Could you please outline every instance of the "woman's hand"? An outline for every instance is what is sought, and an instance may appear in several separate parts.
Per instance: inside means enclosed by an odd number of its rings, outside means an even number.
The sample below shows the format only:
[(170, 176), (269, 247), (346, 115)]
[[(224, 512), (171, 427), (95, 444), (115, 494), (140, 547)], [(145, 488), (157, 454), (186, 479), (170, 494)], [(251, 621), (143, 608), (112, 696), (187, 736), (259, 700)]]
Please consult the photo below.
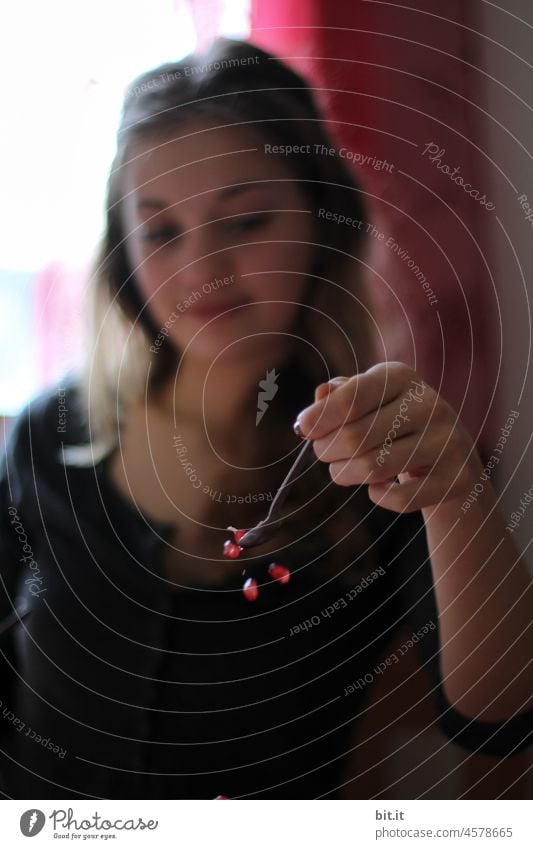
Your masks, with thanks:
[(321, 461), (328, 463), (332, 480), (342, 486), (369, 484), (369, 497), (381, 506), (396, 512), (409, 512), (467, 496), (482, 471), (482, 465), (471, 439), (452, 408), (406, 364), (394, 361), (381, 363), (354, 377), (339, 377), (317, 387), (313, 404), (301, 412), (297, 420), (297, 432), (314, 442), (314, 451)]
[[(432, 572), (439, 623), (440, 663), (444, 693), (452, 706), (466, 717), (498, 723), (533, 707), (531, 691), (531, 611), (533, 607), (533, 584), (524, 561), (508, 534), (491, 484), (487, 481), (471, 509), (463, 514), (459, 505), (481, 479), (484, 469), (471, 440), (451, 407), (406, 364), (386, 361), (354, 377), (340, 377), (317, 387), (314, 404), (302, 411), (297, 420), (301, 434), (312, 441), (318, 458), (330, 465), (331, 479), (343, 486), (369, 484), (369, 497), (381, 506), (399, 513), (422, 510)], [(400, 484), (390, 484), (396, 475)]]

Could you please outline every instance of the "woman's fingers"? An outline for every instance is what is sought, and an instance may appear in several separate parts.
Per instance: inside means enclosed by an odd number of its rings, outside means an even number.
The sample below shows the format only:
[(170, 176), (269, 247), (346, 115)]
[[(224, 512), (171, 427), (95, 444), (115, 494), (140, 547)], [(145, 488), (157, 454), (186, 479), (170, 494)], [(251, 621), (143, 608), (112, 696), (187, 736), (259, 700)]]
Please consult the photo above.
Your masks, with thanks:
[(315, 403), (321, 400), (340, 387), (344, 383), (350, 379), (350, 378), (343, 376), (338, 376), (325, 383), (318, 385), (315, 391)]
[(368, 489), (369, 498), (377, 505), (395, 512), (406, 513), (417, 511), (421, 509), (438, 505), (457, 497), (463, 497), (467, 475), (466, 467), (456, 467), (442, 462), (419, 476), (412, 473), (399, 475), (399, 483), (388, 482), (371, 484)]
[(321, 438), (315, 439), (313, 445), (316, 456), (324, 462), (334, 462), (364, 455), (374, 449), (381, 451), (382, 456), (386, 456), (395, 441), (414, 432), (428, 419), (427, 411), (417, 404), (412, 405), (411, 409), (400, 412), (398, 403), (391, 402), (378, 410), (351, 422)]
[(384, 507), (398, 512), (410, 512), (457, 497), (472, 486), (467, 462), (472, 450), (472, 441), (451, 407), (406, 364), (394, 362), (379, 364), (361, 375), (332, 381), (324, 388), (318, 386), (315, 403), (302, 412), (298, 418), (302, 436), (312, 440), (315, 453), (321, 461), (328, 463), (331, 479), (340, 486), (368, 485), (370, 498)]
[(388, 362), (376, 365), (364, 372), (341, 382), (334, 392), (330, 392), (300, 413), (297, 420), (301, 432), (306, 438), (319, 439), (351, 421), (359, 419), (398, 398), (399, 405), (417, 400), (419, 404), (428, 387), (417, 379), (417, 375), (404, 363)]
[(329, 466), (330, 476), (335, 483), (345, 486), (379, 483), (392, 479), (397, 475), (415, 468), (420, 469), (431, 469), (439, 453), (434, 434), (421, 440), (419, 434), (413, 434), (396, 440), (393, 450), (385, 456), (381, 455), (379, 450), (373, 449), (358, 457), (351, 457), (331, 462)]

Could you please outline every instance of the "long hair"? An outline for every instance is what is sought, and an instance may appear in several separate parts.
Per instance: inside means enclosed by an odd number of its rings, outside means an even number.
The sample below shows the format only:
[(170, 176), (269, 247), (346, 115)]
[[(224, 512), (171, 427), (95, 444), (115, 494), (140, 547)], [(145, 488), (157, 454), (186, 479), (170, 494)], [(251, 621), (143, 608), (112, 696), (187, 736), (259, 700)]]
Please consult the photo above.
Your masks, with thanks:
[[(149, 351), (158, 332), (141, 297), (127, 257), (122, 214), (123, 172), (133, 143), (179, 130), (187, 120), (201, 116), (219, 125), (250, 127), (269, 143), (296, 146), (309, 145), (310, 155), (289, 155), (285, 160), (316, 218), (314, 266), (308, 271), (312, 282), (308, 301), (299, 315), (299, 332), (320, 354), (320, 359), (299, 359), (292, 370), (293, 390), (280, 394), (292, 400), (305, 398), (304, 406), (312, 402), (311, 388), (335, 375), (349, 375), (366, 370), (375, 360), (372, 343), (371, 314), (362, 279), (363, 230), (349, 223), (367, 220), (361, 188), (340, 157), (330, 154), (334, 148), (308, 83), (280, 60), (247, 42), (218, 38), (203, 55), (191, 55), (178, 62), (164, 64), (137, 77), (126, 90), (118, 132), (116, 152), (109, 174), (105, 205), (106, 223), (90, 277), (90, 335), (81, 383), (88, 419), (91, 445), (101, 444), (104, 453), (116, 446), (121, 420), (130, 402), (150, 398), (176, 370), (180, 353), (168, 341), (154, 354)], [(313, 509), (297, 510), (309, 497), (309, 479), (295, 492), (288, 507), (306, 523), (329, 515), (331, 528), (328, 538), (339, 538), (340, 527), (353, 528), (358, 524), (353, 500), (359, 498), (361, 509), (369, 502), (359, 490), (353, 493), (332, 484), (324, 463), (315, 463), (313, 470), (318, 496), (312, 501)]]

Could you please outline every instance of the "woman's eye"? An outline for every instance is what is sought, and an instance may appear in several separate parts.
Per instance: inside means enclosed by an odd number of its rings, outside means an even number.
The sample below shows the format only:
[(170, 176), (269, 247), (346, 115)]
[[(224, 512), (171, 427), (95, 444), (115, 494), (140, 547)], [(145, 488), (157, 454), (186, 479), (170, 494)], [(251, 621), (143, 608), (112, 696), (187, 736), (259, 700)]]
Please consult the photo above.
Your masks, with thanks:
[[(229, 230), (240, 233), (250, 232), (260, 227), (267, 221), (268, 215), (264, 214), (256, 215), (242, 214), (229, 221)], [(170, 242), (179, 236), (179, 232), (176, 228), (169, 226), (142, 233), (141, 236), (142, 241), (153, 243), (160, 243), (165, 244)]]
[(152, 242), (168, 242), (175, 238), (178, 234), (177, 229), (170, 227), (165, 227), (151, 232), (143, 233), (141, 237), (143, 241)]
[(230, 222), (230, 229), (237, 232), (248, 232), (259, 228), (267, 221), (268, 217), (267, 215), (244, 215), (236, 217), (233, 221)]

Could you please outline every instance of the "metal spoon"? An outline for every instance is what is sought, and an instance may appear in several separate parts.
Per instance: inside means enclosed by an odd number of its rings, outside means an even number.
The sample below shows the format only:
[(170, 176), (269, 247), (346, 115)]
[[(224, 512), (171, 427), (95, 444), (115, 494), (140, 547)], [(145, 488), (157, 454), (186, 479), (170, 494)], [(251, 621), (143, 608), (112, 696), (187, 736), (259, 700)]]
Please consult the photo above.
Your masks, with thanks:
[(19, 607), (15, 608), (10, 614), (0, 621), (0, 638), (9, 632), (12, 628), (18, 624), (31, 613), (31, 608), (27, 602), (23, 600)]
[(308, 440), (302, 447), (289, 471), (279, 487), (265, 519), (252, 528), (239, 540), (238, 545), (243, 548), (249, 548), (261, 545), (270, 540), (283, 524), (283, 518), (280, 513), (290, 488), (307, 462), (308, 457), (312, 449), (312, 441)]

